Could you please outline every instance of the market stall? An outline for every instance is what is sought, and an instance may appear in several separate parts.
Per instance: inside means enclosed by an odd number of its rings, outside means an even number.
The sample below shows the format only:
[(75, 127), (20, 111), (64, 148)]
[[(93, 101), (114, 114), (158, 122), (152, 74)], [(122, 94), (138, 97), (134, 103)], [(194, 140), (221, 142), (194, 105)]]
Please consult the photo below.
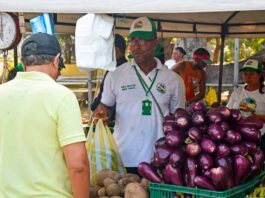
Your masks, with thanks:
[[(75, 6), (71, 5), (68, 1), (64, 0), (58, 1), (30, 1), (13, 3), (5, 0), (0, 0), (1, 6), (0, 11), (5, 12), (24, 12), (26, 22), (37, 13), (41, 12), (58, 13), (53, 15), (54, 19), (56, 32), (73, 33), (76, 19), (83, 15), (82, 13), (104, 13), (109, 14), (116, 18), (115, 31), (125, 35), (132, 20), (139, 16), (145, 15), (151, 17), (157, 24), (159, 32), (162, 37), (221, 37), (223, 50), (226, 37), (264, 37), (265, 33), (265, 22), (264, 17), (265, 3), (258, 0), (251, 1), (239, 1), (235, 0), (230, 2), (222, 1), (215, 2), (210, 0), (200, 3), (190, 0), (183, 2), (177, 2), (172, 0), (164, 1), (97, 1), (97, 3), (90, 1), (75, 1)], [(236, 185), (227, 186), (228, 182), (220, 179), (227, 179), (224, 168), (219, 168), (223, 175), (216, 176), (214, 180), (205, 179), (207, 173), (204, 172), (210, 168), (205, 168), (205, 162), (202, 158), (199, 171), (205, 173), (205, 177), (198, 175), (196, 185), (191, 184), (190, 187), (197, 187), (209, 189), (199, 194), (198, 189), (192, 194), (206, 197), (214, 191), (219, 191), (228, 190), (233, 186), (238, 186), (238, 193), (240, 188), (245, 192), (240, 194), (233, 194), (234, 197), (250, 192), (245, 189), (254, 188), (256, 184), (260, 183), (264, 175), (261, 171), (264, 158), (255, 154), (257, 151), (256, 144), (245, 144), (239, 148), (233, 144), (241, 142), (235, 138), (241, 136), (244, 141), (251, 137), (253, 142), (258, 142), (260, 138), (259, 131), (260, 125), (253, 127), (254, 124), (242, 124), (239, 135), (232, 134), (234, 143), (225, 139), (225, 134), (219, 131), (226, 131), (235, 124), (240, 125), (240, 119), (238, 115), (231, 113), (229, 109), (219, 109), (214, 116), (207, 113), (202, 106), (200, 110), (192, 110), (186, 114), (182, 112), (180, 117), (177, 111), (173, 119), (165, 119), (168, 128), (163, 128), (166, 136), (170, 135), (159, 142), (157, 148), (167, 147), (162, 145), (172, 144), (172, 138), (175, 142), (178, 137), (174, 137), (171, 133), (176, 124), (179, 128), (185, 128), (190, 142), (184, 142), (184, 137), (182, 137), (181, 144), (185, 144), (185, 151), (187, 155), (193, 157), (197, 156), (201, 153), (203, 136), (205, 138), (209, 136), (213, 145), (222, 143), (229, 144), (230, 148), (229, 155), (227, 147), (217, 147), (223, 155), (233, 157), (234, 163), (239, 166), (244, 160), (244, 165), (240, 167), (241, 173), (234, 169), (229, 171), (236, 172), (235, 181)], [(151, 190), (151, 197), (173, 197), (178, 196), (175, 192), (186, 193), (193, 190), (187, 188), (178, 189), (171, 185), (167, 186), (151, 184), (151, 188), (154, 190), (160, 189), (159, 192)], [(171, 175), (164, 173), (162, 181), (161, 173), (153, 178), (155, 171), (146, 164), (142, 164), (140, 173), (149, 180), (157, 183), (162, 182), (180, 185), (181, 179), (172, 181)], [(188, 132), (192, 126), (201, 127), (207, 123), (207, 127), (212, 128), (207, 135), (201, 133), (201, 139), (196, 139), (193, 132)], [(218, 94), (220, 99), (222, 84), (223, 51), (222, 49), (220, 59), (219, 82)], [(167, 169), (180, 177), (181, 173), (166, 164), (154, 164), (162, 171)], [(247, 178), (242, 177), (248, 173), (253, 165), (260, 166), (253, 169), (254, 173)], [(212, 179), (216, 170), (212, 170), (208, 176)], [(252, 158), (252, 163), (246, 161), (249, 154)], [(222, 121), (229, 119), (228, 124), (221, 125)], [(204, 152), (208, 152), (210, 139), (208, 142)], [(172, 153), (171, 151), (167, 151), (167, 161)], [(229, 197), (229, 196), (214, 194), (214, 196)], [(195, 112), (198, 111), (203, 111), (204, 115)], [(204, 120), (206, 114), (210, 121)], [(210, 164), (210, 157), (205, 157)], [(246, 125), (249, 129), (241, 129)], [(252, 181), (252, 185), (244, 182)], [(159, 157), (158, 162), (162, 162), (158, 152)], [(190, 164), (196, 164), (191, 159)], [(257, 176), (251, 181), (253, 175)], [(243, 157), (235, 157), (240, 154)]]

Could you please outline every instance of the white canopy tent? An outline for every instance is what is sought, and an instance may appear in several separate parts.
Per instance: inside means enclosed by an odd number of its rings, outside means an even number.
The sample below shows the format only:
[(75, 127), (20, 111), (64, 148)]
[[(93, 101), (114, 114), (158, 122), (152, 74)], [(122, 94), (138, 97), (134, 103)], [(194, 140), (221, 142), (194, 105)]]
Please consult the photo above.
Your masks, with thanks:
[[(22, 1), (4, 0), (0, 0), (0, 12), (24, 12), (26, 22), (40, 12), (57, 13), (53, 15), (56, 33), (74, 33), (76, 20), (86, 13), (103, 13), (112, 15), (116, 18), (115, 31), (127, 36), (130, 24), (133, 19), (139, 16), (148, 16), (156, 22), (159, 32), (164, 37), (221, 37), (222, 41), (222, 49), (224, 48), (224, 42), (226, 37), (238, 37), (250, 38), (265, 37), (265, 0), (204, 0), (202, 3), (194, 0), (187, 0), (183, 1), (177, 0), (101, 0), (94, 1), (90, 0), (77, 0), (73, 1), (63, 0), (28, 0)], [(223, 63), (223, 49), (221, 51), (220, 60), (219, 79), (218, 98), (220, 99), (221, 94)], [(29, 28), (28, 24), (25, 26)]]

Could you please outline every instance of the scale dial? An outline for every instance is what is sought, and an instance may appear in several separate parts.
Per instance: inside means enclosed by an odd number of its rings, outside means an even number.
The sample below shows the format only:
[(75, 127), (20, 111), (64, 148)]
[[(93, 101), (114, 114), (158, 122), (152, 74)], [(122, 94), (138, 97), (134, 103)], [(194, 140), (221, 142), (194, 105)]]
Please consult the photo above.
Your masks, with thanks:
[(17, 46), (21, 39), (21, 35), (19, 26), (18, 17), (15, 15), (11, 13), (0, 13), (0, 49), (3, 50), (8, 50), (13, 48)]

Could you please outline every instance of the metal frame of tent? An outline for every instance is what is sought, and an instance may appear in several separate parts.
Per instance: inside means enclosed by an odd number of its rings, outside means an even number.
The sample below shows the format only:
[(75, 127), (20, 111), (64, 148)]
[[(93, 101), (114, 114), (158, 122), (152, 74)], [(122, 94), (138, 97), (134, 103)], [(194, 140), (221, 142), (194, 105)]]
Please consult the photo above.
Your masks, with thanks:
[[(224, 52), (225, 40), (227, 36), (240, 35), (244, 36), (245, 35), (264, 35), (265, 31), (251, 31), (243, 32), (239, 31), (233, 32), (229, 32), (229, 28), (232, 27), (261, 26), (265, 26), (265, 22), (249, 23), (228, 23), (233, 19), (241, 12), (239, 11), (234, 11), (223, 23), (209, 22), (192, 21), (178, 20), (174, 20), (158, 19), (154, 17), (150, 17), (157, 23), (158, 32), (169, 33), (177, 33), (190, 34), (199, 35), (211, 35), (214, 37), (221, 37), (220, 62), (219, 70), (218, 87), (218, 100), (220, 103), (221, 98), (223, 70), (224, 56)], [(182, 24), (187, 25), (185, 24), (192, 25), (192, 30), (179, 30), (165, 29), (160, 25), (163, 23)], [(198, 31), (196, 27), (200, 25), (209, 26), (219, 26), (222, 31)], [(57, 18), (57, 14), (53, 14), (54, 25), (71, 26), (75, 26), (75, 23), (67, 22), (60, 22)], [(141, 15), (146, 15), (144, 14), (134, 14), (137, 16), (131, 16), (133, 15), (126, 16), (122, 14), (110, 14), (116, 19), (123, 18), (130, 19), (134, 19)], [(122, 30), (129, 30), (129, 27), (125, 27), (119, 26), (115, 23), (115, 28), (117, 31)], [(30, 22), (27, 18), (25, 22)]]

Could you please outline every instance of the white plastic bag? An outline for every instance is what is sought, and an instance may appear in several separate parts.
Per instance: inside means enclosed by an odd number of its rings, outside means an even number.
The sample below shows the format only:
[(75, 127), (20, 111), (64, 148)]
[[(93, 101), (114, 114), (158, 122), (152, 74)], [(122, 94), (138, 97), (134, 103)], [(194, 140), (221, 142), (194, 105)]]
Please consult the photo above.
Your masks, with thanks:
[(91, 70), (100, 69), (112, 71), (115, 70), (116, 65), (116, 61), (114, 43), (113, 28), (114, 22), (114, 18), (106, 15), (100, 14), (88, 14), (77, 20), (75, 35), (76, 61), (77, 67), (82, 70), (91, 71)]

